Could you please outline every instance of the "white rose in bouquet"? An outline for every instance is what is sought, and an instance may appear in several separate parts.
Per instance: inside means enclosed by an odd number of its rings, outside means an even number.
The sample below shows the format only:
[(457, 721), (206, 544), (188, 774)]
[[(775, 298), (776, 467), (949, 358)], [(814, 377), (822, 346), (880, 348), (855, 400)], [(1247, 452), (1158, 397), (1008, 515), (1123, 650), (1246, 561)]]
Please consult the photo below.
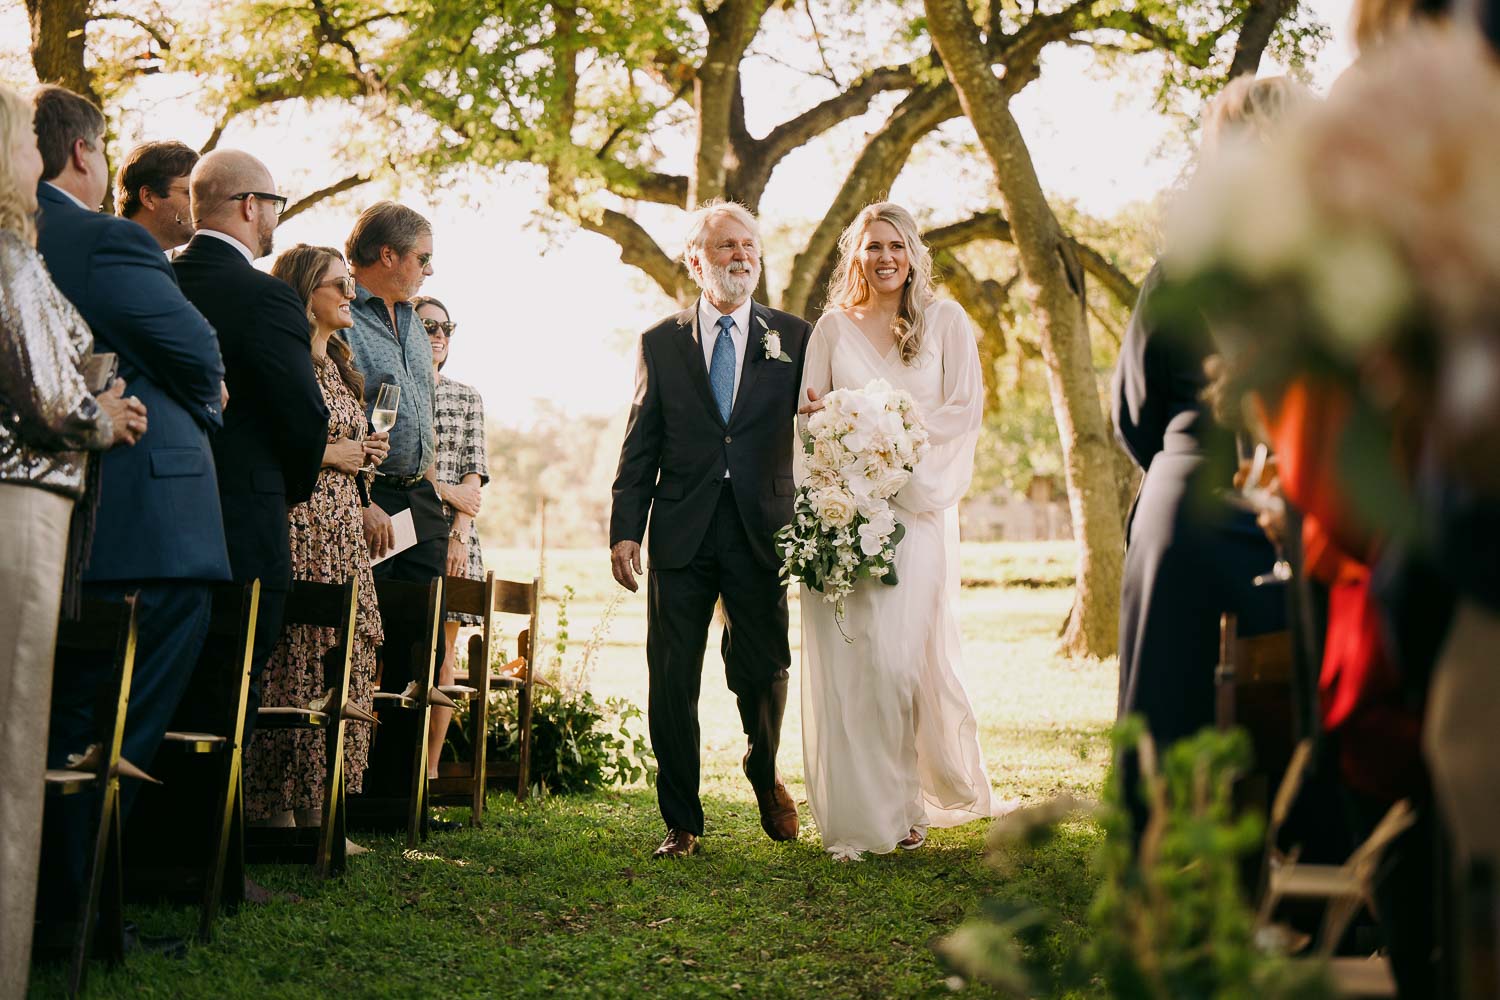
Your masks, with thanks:
[(842, 527), (849, 525), (853, 521), (856, 514), (856, 505), (854, 497), (844, 490), (837, 487), (830, 487), (819, 490), (811, 495), (812, 506), (819, 519), (827, 526)]

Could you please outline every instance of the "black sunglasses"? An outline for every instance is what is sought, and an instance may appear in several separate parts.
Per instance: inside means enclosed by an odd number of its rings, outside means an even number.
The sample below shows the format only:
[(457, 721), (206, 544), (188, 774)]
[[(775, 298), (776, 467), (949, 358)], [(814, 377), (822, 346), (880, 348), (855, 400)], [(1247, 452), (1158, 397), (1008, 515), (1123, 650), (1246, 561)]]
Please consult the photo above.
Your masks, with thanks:
[(420, 321), (429, 336), (435, 336), (441, 330), (444, 336), (450, 338), (457, 325), (455, 321), (438, 321), (434, 319), (426, 318), (421, 318)]
[(227, 200), (243, 201), (252, 197), (271, 203), (277, 216), (282, 215), (286, 209), (289, 200), (284, 196), (270, 193), (258, 192), (244, 192), (231, 196)]

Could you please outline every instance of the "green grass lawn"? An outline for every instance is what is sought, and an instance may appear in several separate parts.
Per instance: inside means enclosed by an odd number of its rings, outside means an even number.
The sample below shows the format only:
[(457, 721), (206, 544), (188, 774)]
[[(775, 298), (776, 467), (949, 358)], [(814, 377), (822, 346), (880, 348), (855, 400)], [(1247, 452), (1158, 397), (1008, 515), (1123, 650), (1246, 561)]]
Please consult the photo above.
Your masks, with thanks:
[[(183, 961), (136, 955), (120, 970), (94, 969), (90, 995), (139, 997), (490, 996), (939, 996), (954, 988), (930, 946), (994, 894), (1035, 899), (1059, 910), (1065, 922), (1047, 945), (1059, 956), (1080, 941), (1091, 884), (1086, 862), (1098, 833), (1087, 824), (1070, 825), (1059, 842), (1006, 881), (983, 863), (983, 825), (934, 831), (927, 847), (844, 866), (826, 861), (806, 817), (800, 842), (774, 845), (760, 832), (753, 796), (738, 767), (744, 741), (718, 656), (714, 629), (703, 688), (705, 853), (682, 863), (652, 863), (648, 856), (663, 834), (652, 791), (643, 787), (517, 804), (511, 796), (492, 796), (484, 830), (434, 835), (419, 853), (403, 854), (394, 838), (356, 837), (376, 850), (352, 861), (344, 878), (321, 885), (295, 868), (256, 868), (263, 884), (303, 894), (303, 901), (248, 908), (222, 921), (213, 944), (194, 946)], [(1103, 776), (1115, 688), (1115, 664), (1066, 660), (1055, 655), (1055, 635), (1071, 599), (1071, 548), (1066, 543), (965, 546), (963, 616), (967, 678), (993, 783), (1001, 796), (1035, 801), (1063, 791), (1095, 796)], [(616, 592), (603, 551), (557, 551), (548, 555), (546, 627), (550, 630), (563, 586), (573, 586), (568, 662), (578, 655)], [(588, 680), (595, 693), (646, 702), (644, 597), (626, 595), (592, 661)], [(802, 803), (799, 692), (794, 671), (780, 763), (793, 794)], [(537, 571), (534, 553), (503, 549), (487, 555), (500, 574), (525, 579)], [(184, 911), (131, 908), (147, 931), (186, 930), (192, 919)], [(60, 974), (38, 969), (32, 994), (57, 992)], [(794, 664), (798, 609), (792, 601)]]

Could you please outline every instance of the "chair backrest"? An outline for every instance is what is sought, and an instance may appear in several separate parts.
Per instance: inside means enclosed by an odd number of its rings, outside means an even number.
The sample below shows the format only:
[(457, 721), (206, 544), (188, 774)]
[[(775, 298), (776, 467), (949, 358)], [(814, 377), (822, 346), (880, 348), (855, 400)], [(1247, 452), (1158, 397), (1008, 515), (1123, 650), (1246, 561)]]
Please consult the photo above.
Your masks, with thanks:
[(1236, 615), (1226, 614), (1221, 617), (1220, 660), (1215, 676), (1216, 694), (1216, 725), (1222, 730), (1238, 726), (1246, 729), (1251, 739), (1255, 757), (1255, 771), (1265, 776), (1271, 788), (1275, 786), (1288, 763), (1295, 744), (1292, 682), (1295, 658), (1292, 635), (1288, 630), (1242, 638), (1238, 633)]
[(342, 583), (334, 584), (295, 580), (286, 602), (284, 624), (334, 628), (339, 639), (326, 653), (323, 661), (324, 689), (336, 688), (334, 705), (342, 705), (347, 701), (350, 663), (352, 659), (358, 608), (358, 578), (352, 576)]
[[(481, 618), (484, 632), (483, 647), (493, 649), (493, 614), (521, 615), (528, 617), (528, 624), (518, 638), (517, 655), (526, 658), (529, 671), (533, 661), (530, 648), (532, 636), (539, 634), (540, 580), (534, 577), (530, 582), (498, 579), (491, 570), (482, 581), (450, 576), (445, 579), (446, 610), (476, 615)], [(472, 661), (469, 670), (475, 670)]]
[(259, 610), (260, 583), (256, 580), (248, 584), (228, 583), (210, 584), (210, 620), (198, 662), (172, 721), (173, 729), (216, 733), (239, 743), (243, 725), (244, 707), (248, 698), (249, 677)]
[[(96, 735), (106, 752), (100, 755), (99, 774), (101, 780), (107, 780), (120, 752), (137, 644), (136, 595), (130, 594), (121, 601), (83, 600), (78, 617), (60, 619), (56, 646), (59, 653), (112, 654), (112, 681), (102, 694), (110, 698), (111, 703), (101, 706)], [(64, 684), (68, 682), (65, 677), (58, 677), (53, 683)]]
[[(441, 633), (445, 578), (435, 577), (428, 583), (377, 579), (375, 586), (383, 624), (387, 637), (386, 647), (383, 652), (382, 685), (385, 690), (392, 690), (392, 681), (419, 680), (424, 688), (432, 683)], [(394, 650), (390, 648), (391, 638), (397, 635), (415, 636), (411, 650)]]

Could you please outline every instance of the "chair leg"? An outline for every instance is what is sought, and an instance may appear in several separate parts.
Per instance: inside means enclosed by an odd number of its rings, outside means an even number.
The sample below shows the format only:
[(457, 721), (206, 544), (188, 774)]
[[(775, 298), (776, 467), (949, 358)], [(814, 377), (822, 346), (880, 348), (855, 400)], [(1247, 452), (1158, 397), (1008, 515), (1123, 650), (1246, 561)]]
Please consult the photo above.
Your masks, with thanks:
[(524, 802), (527, 798), (529, 790), (529, 770), (531, 746), (532, 714), (532, 691), (529, 679), (529, 673), (533, 668), (529, 663), (527, 667), (528, 673), (528, 683), (521, 688), (518, 695), (518, 708), (520, 719), (520, 742), (518, 760), (518, 773), (516, 794), (518, 802)]
[[(482, 826), (482, 815), (485, 802), (487, 771), (488, 663), (483, 666), (478, 693), (471, 702), (470, 722), (471, 726), (471, 807), (470, 826), (477, 828)], [(473, 671), (471, 654), (471, 676)]]
[(337, 835), (337, 828), (342, 828), (342, 790), (344, 782), (343, 763), (343, 735), (347, 725), (340, 719), (334, 719), (329, 725), (325, 740), (325, 786), (322, 799), (322, 813), (315, 859), (316, 873), (321, 880), (343, 871), (345, 847), (342, 837)]
[(233, 829), (240, 767), (239, 749), (235, 748), (226, 754), (225, 776), (222, 785), (223, 791), (215, 820), (214, 845), (204, 877), (204, 888), (198, 937), (203, 943), (211, 940), (212, 928), (220, 907)]

